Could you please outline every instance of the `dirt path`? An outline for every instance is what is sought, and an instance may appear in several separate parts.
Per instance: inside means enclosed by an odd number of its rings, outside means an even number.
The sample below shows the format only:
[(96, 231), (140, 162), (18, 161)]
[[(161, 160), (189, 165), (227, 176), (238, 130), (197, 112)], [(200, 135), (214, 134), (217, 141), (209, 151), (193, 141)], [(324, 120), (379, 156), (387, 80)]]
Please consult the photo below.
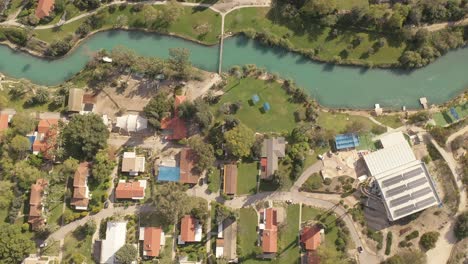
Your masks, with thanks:
[(443, 29), (447, 27), (451, 27), (458, 26), (468, 25), (468, 18), (466, 18), (461, 20), (453, 22), (445, 22), (433, 24), (421, 27), (428, 30), (429, 31), (437, 31)]

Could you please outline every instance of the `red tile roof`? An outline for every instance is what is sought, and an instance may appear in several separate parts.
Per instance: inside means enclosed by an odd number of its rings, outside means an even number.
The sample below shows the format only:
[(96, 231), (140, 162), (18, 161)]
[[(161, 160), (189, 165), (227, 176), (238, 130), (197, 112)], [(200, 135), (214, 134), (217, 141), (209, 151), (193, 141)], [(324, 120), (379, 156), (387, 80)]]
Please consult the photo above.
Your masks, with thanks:
[(138, 198), (142, 198), (145, 196), (144, 189), (141, 185), (140, 187), (140, 182), (136, 181), (134, 182), (119, 182), (117, 187), (116, 188), (115, 193), (115, 197), (118, 199), (127, 199)]
[(195, 242), (195, 232), (197, 221), (193, 216), (189, 215), (186, 215), (182, 218), (181, 223), (181, 239), (185, 242)]
[(88, 207), (89, 203), (89, 198), (87, 195), (87, 178), (89, 175), (89, 163), (87, 162), (81, 162), (75, 172), (74, 176), (73, 185), (74, 187), (73, 196), (70, 204), (76, 207)]
[(167, 136), (167, 139), (172, 140), (179, 140), (187, 137), (188, 131), (187, 132), (187, 127), (185, 121), (178, 116), (178, 106), (184, 102), (186, 98), (185, 96), (176, 96), (174, 106), (174, 117), (172, 118), (166, 117), (168, 118), (163, 118), (161, 122), (161, 128), (164, 130), (170, 130), (171, 134)]
[(8, 121), (9, 115), (7, 114), (0, 114), (0, 131), (3, 131), (7, 129), (8, 127)]
[(36, 139), (33, 144), (33, 151), (39, 152), (43, 154), (44, 158), (49, 159), (53, 159), (53, 155), (51, 151), (55, 149), (56, 138), (58, 129), (58, 119), (43, 119), (39, 121), (37, 130), (39, 134), (42, 134), (43, 136), (42, 140)]
[(231, 195), (236, 194), (237, 188), (237, 178), (238, 174), (237, 165), (235, 164), (227, 164), (225, 165), (224, 166), (224, 172), (223, 189), (225, 194), (229, 194)]
[(39, 0), (38, 5), (35, 12), (36, 18), (37, 16), (40, 20), (41, 19), (49, 15), (53, 8), (54, 4), (54, 0)]
[(37, 128), (38, 133), (48, 134), (52, 126), (57, 127), (58, 125), (58, 119), (43, 119), (39, 121), (38, 126), (38, 130)]
[(318, 257), (317, 251), (313, 250), (315, 251), (308, 251), (306, 255), (307, 259), (307, 264), (319, 264), (320, 262), (319, 255)]
[(192, 172), (194, 165), (195, 160), (195, 155), (194, 151), (188, 148), (184, 148), (180, 153), (180, 181), (181, 183), (192, 184), (197, 184), (199, 178), (197, 175), (193, 175)]
[(37, 179), (36, 183), (31, 185), (30, 200), (29, 205), (30, 203), (30, 208), (29, 212), (28, 221), (31, 225), (33, 230), (36, 230), (44, 224), (46, 220), (42, 216), (42, 203), (43, 193), (48, 184), (45, 179)]
[(144, 242), (143, 249), (146, 253), (147, 256), (154, 257), (158, 257), (160, 253), (161, 243), (161, 238), (162, 230), (161, 228), (151, 227), (145, 227), (144, 230)]
[(262, 249), (264, 253), (276, 253), (277, 251), (278, 226), (277, 219), (277, 210), (273, 208), (269, 208), (265, 210), (265, 229), (263, 230), (262, 239)]
[(317, 250), (321, 242), (321, 239), (320, 228), (316, 226), (311, 226), (313, 227), (305, 227), (302, 229), (301, 236), (301, 241), (304, 245), (305, 250)]

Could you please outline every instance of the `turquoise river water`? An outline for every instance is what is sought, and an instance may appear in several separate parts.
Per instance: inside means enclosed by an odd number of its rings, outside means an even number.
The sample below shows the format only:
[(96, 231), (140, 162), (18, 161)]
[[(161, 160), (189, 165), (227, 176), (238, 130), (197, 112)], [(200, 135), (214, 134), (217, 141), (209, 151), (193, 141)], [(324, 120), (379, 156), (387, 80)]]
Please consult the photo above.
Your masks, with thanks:
[[(255, 64), (283, 77), (295, 80), (297, 84), (304, 88), (323, 105), (330, 107), (363, 108), (372, 108), (374, 103), (380, 103), (384, 107), (397, 108), (403, 106), (410, 108), (418, 108), (418, 98), (426, 96), (430, 103), (443, 103), (468, 88), (468, 48), (452, 51), (425, 68), (412, 71), (376, 69), (367, 69), (360, 67), (337, 66), (314, 62), (300, 55), (278, 48), (266, 47), (254, 41), (239, 36), (224, 40), (223, 69), (227, 70), (234, 65)], [(178, 38), (149, 33), (120, 31), (109, 31), (96, 34), (84, 42), (68, 56), (57, 60), (47, 60), (34, 57), (22, 52), (18, 52), (0, 44), (0, 72), (16, 78), (26, 78), (36, 83), (46, 85), (56, 85), (66, 80), (81, 70), (85, 65), (93, 52), (102, 49), (111, 49), (119, 44), (135, 50), (141, 55), (168, 58), (168, 49), (177, 47), (190, 49), (191, 59), (194, 65), (202, 69), (215, 72), (218, 67), (219, 46), (207, 47)]]

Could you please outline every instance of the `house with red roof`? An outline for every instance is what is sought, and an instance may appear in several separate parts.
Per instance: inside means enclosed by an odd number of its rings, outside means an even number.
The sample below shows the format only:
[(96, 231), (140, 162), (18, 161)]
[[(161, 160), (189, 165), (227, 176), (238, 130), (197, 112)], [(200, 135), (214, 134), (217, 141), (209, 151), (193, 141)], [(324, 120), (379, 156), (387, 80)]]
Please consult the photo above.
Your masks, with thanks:
[(44, 158), (49, 159), (54, 159), (53, 149), (55, 151), (56, 144), (56, 140), (58, 132), (58, 119), (49, 118), (51, 119), (41, 119), (37, 127), (37, 133), (35, 133), (35, 139), (32, 146), (33, 152), (36, 155), (40, 153), (42, 154)]
[(188, 131), (185, 121), (179, 117), (178, 109), (179, 105), (183, 103), (187, 98), (184, 96), (176, 96), (174, 104), (174, 114), (172, 118), (170, 117), (163, 118), (161, 121), (161, 128), (166, 135), (166, 139), (171, 140), (179, 140), (187, 137)]
[(1, 113), (0, 116), (0, 132), (3, 131), (5, 131), (9, 126), (9, 115), (7, 114)]
[(145, 180), (141, 180), (129, 182), (127, 182), (124, 180), (120, 180), (115, 190), (115, 198), (118, 199), (126, 199), (139, 200), (144, 199), (145, 195), (145, 190), (147, 185), (147, 181)]
[(37, 179), (36, 183), (31, 185), (29, 208), (28, 222), (31, 226), (32, 230), (36, 231), (40, 228), (45, 225), (46, 221), (44, 214), (44, 208), (43, 199), (45, 195), (45, 190), (49, 183), (44, 179)]
[(315, 224), (314, 226), (306, 226), (301, 230), (300, 237), (300, 243), (304, 250), (307, 252), (306, 257), (306, 264), (319, 264), (320, 262), (317, 252), (317, 250), (321, 243), (324, 235), (324, 230)]
[(268, 208), (260, 211), (260, 223), (259, 228), (261, 235), (261, 245), (264, 255), (272, 254), (272, 258), (277, 253), (278, 229), (278, 211), (274, 208)]
[(88, 210), (89, 201), (91, 197), (90, 192), (88, 186), (88, 178), (90, 175), (90, 167), (89, 169), (90, 164), (87, 162), (83, 162), (79, 164), (79, 165), (74, 174), (73, 187), (74, 187), (72, 199), (70, 205), (74, 206), (75, 210)]
[(180, 153), (179, 166), (180, 164), (180, 183), (194, 185), (198, 183), (199, 177), (199, 176), (194, 174), (193, 171), (194, 166), (195, 162), (195, 153), (192, 149), (188, 148), (183, 148)]
[(142, 241), (143, 258), (150, 258), (159, 257), (160, 252), (163, 248), (165, 244), (165, 234), (161, 227), (140, 227), (139, 232), (139, 240)]
[(180, 234), (178, 237), (178, 244), (182, 245), (186, 243), (199, 242), (201, 241), (202, 237), (202, 226), (199, 221), (199, 220), (194, 217), (190, 215), (185, 215), (182, 219), (181, 221)]
[(50, 15), (51, 11), (53, 10), (55, 1), (53, 0), (39, 0), (38, 3), (36, 10), (35, 9), (35, 14), (37, 18), (41, 19)]

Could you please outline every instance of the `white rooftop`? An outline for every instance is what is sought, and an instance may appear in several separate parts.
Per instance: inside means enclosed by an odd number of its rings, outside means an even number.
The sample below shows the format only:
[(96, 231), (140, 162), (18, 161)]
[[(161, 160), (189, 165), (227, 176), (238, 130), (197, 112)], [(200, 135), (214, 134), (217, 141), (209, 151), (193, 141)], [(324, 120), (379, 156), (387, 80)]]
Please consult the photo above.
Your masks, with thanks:
[(116, 126), (129, 132), (137, 132), (143, 130), (147, 128), (147, 119), (144, 118), (138, 115), (130, 114), (131, 115), (126, 115), (119, 117), (117, 117), (117, 121)]
[(365, 156), (364, 159), (371, 175), (375, 178), (380, 188), (384, 204), (387, 211), (388, 218), (393, 221), (435, 205), (442, 203), (435, 188), (435, 185), (424, 163), (416, 159), (410, 146), (401, 132), (396, 132), (384, 135), (380, 140), (384, 148)]
[(125, 244), (126, 238), (126, 231), (127, 221), (121, 222), (108, 222), (106, 230), (106, 239), (101, 241), (101, 250), (100, 263), (112, 264), (115, 263), (115, 253)]

